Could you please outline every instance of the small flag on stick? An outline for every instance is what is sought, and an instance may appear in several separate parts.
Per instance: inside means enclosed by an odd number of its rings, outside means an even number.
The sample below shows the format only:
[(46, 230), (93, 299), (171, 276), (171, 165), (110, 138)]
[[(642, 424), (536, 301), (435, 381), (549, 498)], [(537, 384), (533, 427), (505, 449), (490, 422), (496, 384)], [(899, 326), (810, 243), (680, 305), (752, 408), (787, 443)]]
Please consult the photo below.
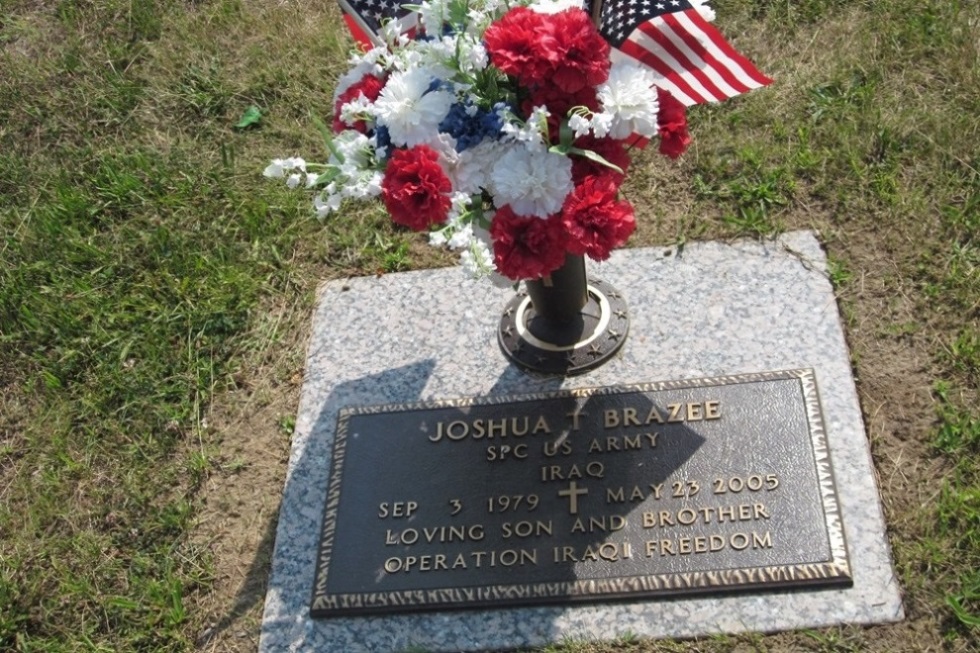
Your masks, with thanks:
[(398, 19), (401, 23), (402, 31), (407, 33), (417, 25), (417, 14), (402, 6), (398, 0), (337, 0), (345, 14), (345, 20), (355, 40), (364, 47), (371, 47), (384, 43), (379, 36), (383, 24), (390, 20)]
[(711, 13), (702, 0), (606, 0), (598, 11), (600, 32), (612, 46), (611, 59), (616, 60), (631, 60), (647, 67), (654, 73), (656, 85), (669, 93), (686, 106), (724, 100), (770, 84), (772, 80), (763, 75), (749, 60), (735, 50), (701, 13)]

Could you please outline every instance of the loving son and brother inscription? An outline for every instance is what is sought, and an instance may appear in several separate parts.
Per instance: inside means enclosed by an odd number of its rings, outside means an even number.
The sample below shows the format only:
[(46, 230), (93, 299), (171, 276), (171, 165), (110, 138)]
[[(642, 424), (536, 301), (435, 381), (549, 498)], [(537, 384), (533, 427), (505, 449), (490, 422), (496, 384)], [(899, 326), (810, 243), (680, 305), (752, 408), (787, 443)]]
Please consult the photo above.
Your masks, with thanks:
[(311, 608), (314, 617), (405, 611), (617, 599), (850, 584), (851, 576), (813, 370), (791, 370), (727, 377), (566, 391), (530, 396), (439, 401), (397, 406), (356, 406), (342, 409), (338, 418)]

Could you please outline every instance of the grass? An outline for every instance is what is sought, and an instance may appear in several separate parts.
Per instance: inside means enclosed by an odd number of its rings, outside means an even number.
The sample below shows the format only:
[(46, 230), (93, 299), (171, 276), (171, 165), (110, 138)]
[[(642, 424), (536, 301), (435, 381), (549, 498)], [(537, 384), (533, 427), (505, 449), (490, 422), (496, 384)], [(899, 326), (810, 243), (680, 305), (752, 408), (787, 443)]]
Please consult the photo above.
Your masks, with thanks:
[[(222, 431), (208, 423), (212, 408), (252, 382), (263, 356), (302, 340), (302, 333), (270, 328), (264, 309), (273, 300), (310, 309), (315, 284), (324, 278), (410, 269), (449, 263), (370, 207), (321, 224), (311, 217), (305, 198), (263, 181), (258, 173), (271, 156), (320, 152), (311, 117), (325, 114), (333, 83), (343, 70), (346, 46), (335, 8), (263, 1), (0, 0), (0, 650), (53, 653), (83, 651), (192, 651), (201, 630), (216, 617), (203, 611), (226, 562), (196, 536), (206, 482), (222, 474), (246, 474), (253, 462), (224, 452)], [(778, 81), (773, 87), (727, 104), (691, 111), (696, 147), (674, 167), (647, 151), (636, 158), (625, 191), (646, 219), (632, 244), (681, 243), (697, 238), (760, 237), (795, 228), (817, 228), (826, 244), (859, 379), (862, 398), (880, 469), (900, 455), (911, 456), (909, 489), (882, 488), (886, 504), (915, 506), (888, 512), (891, 540), (906, 596), (907, 624), (874, 629), (836, 629), (777, 636), (731, 636), (690, 643), (623, 641), (556, 644), (548, 651), (976, 650), (980, 623), (980, 187), (980, 67), (975, 36), (980, 12), (974, 3), (951, 0), (718, 2), (719, 24)], [(871, 407), (880, 404), (925, 415), (891, 434)], [(889, 365), (901, 371), (909, 351), (926, 359), (911, 378), (887, 382)], [(264, 114), (257, 126), (234, 128), (253, 104)], [(287, 437), (294, 420), (280, 414), (268, 427)]]

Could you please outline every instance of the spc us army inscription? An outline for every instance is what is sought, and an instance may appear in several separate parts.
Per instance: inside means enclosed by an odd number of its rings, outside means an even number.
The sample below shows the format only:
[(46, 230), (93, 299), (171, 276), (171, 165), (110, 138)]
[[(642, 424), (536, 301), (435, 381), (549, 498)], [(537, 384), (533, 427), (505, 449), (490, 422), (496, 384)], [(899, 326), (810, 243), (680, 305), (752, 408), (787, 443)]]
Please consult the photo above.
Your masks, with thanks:
[(813, 370), (793, 370), (729, 377), (555, 392), (543, 395), (442, 401), (396, 406), (348, 407), (339, 414), (311, 607), (314, 617), (417, 610), (650, 597), (716, 591), (755, 591), (788, 587), (850, 584), (850, 572)]

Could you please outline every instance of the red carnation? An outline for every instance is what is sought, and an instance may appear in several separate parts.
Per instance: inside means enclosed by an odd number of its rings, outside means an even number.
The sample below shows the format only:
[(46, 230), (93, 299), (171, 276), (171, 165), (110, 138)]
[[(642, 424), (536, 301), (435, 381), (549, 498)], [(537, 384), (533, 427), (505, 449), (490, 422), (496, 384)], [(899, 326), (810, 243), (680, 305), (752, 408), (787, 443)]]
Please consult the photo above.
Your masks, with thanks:
[(562, 223), (568, 235), (568, 251), (573, 254), (586, 255), (595, 260), (600, 261), (607, 259), (613, 249), (624, 244), (635, 228), (634, 210), (628, 201), (616, 201), (616, 186), (607, 176), (589, 177), (583, 183), (576, 187), (566, 200), (560, 215)]
[(358, 120), (352, 125), (345, 122), (341, 119), (341, 110), (344, 105), (355, 100), (361, 95), (371, 102), (377, 101), (386, 81), (373, 75), (366, 75), (339, 95), (335, 103), (332, 128), (335, 133), (339, 133), (347, 129), (353, 129), (361, 133), (367, 134), (368, 128), (366, 122), (362, 120)]
[(564, 263), (566, 254), (565, 247), (565, 234), (558, 214), (545, 219), (517, 216), (508, 205), (497, 211), (493, 218), (490, 233), (493, 243), (494, 259), (498, 272), (514, 280), (540, 278), (551, 273)]
[(677, 158), (686, 150), (691, 141), (687, 127), (686, 112), (686, 107), (670, 93), (658, 87), (658, 101), (659, 107), (657, 116), (660, 139), (659, 152), (672, 158)]
[[(554, 71), (547, 81), (567, 93), (575, 93), (587, 87), (594, 87), (607, 81), (610, 67), (610, 45), (599, 33), (588, 14), (580, 9), (569, 9), (547, 17), (547, 23), (554, 36), (554, 42), (558, 44), (557, 61)], [(542, 48), (550, 45), (552, 41), (543, 41)]]
[(382, 199), (394, 222), (418, 231), (427, 230), (431, 225), (445, 223), (450, 206), (451, 183), (438, 162), (438, 154), (428, 146), (420, 145), (412, 148), (395, 150), (386, 168), (382, 186)]
[(579, 138), (573, 143), (576, 148), (593, 151), (607, 161), (619, 167), (623, 172), (621, 173), (605, 165), (587, 158), (581, 155), (571, 154), (572, 166), (572, 179), (577, 186), (588, 177), (597, 176), (607, 176), (617, 189), (622, 183), (631, 160), (623, 141), (609, 138), (596, 138), (590, 134)]
[(548, 78), (558, 61), (559, 53), (558, 44), (555, 36), (546, 26), (544, 16), (524, 7), (519, 7), (509, 11), (499, 20), (490, 25), (484, 34), (484, 40), (488, 54), (492, 64), (507, 74), (518, 78), (522, 85), (531, 86), (541, 83)]

